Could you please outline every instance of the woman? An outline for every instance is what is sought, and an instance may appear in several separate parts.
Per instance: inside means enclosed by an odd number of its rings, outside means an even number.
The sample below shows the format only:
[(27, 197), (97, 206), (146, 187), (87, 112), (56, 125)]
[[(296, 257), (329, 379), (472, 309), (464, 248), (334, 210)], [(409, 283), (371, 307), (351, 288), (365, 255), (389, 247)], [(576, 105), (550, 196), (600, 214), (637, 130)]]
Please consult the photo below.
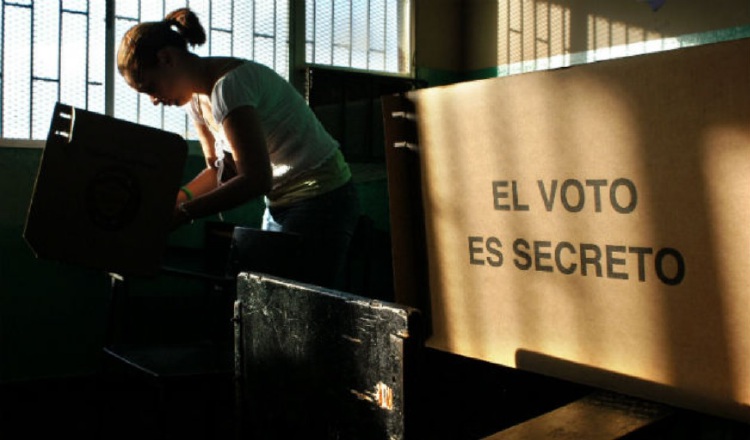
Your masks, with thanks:
[(303, 234), (305, 270), (300, 280), (328, 287), (341, 287), (334, 283), (340, 278), (350, 240), (359, 215), (359, 206), (349, 167), (340, 151), (338, 143), (327, 133), (300, 94), (285, 80), (268, 67), (251, 61), (228, 57), (200, 57), (187, 49), (206, 42), (205, 31), (195, 14), (186, 7), (169, 13), (163, 21), (141, 23), (128, 30), (121, 41), (117, 59), (119, 72), (130, 86), (139, 92), (148, 94), (154, 104), (183, 106), (194, 122), (207, 166), (179, 192), (174, 213), (175, 227), (195, 219), (233, 208), (259, 196), (264, 196), (266, 203), (262, 229)]

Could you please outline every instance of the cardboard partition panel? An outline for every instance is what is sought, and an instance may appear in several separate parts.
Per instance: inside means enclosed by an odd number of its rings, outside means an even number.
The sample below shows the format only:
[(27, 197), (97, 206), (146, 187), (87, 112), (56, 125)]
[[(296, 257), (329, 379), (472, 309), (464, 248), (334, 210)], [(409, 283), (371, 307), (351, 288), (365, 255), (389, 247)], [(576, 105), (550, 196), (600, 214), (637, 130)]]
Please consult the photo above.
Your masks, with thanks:
[[(432, 332), (427, 344), (435, 348), (504, 365), (534, 371), (718, 415), (750, 422), (750, 103), (750, 40), (745, 39), (572, 67), (420, 90), (408, 94), (416, 106)], [(398, 302), (410, 293), (397, 291)]]
[(37, 257), (124, 274), (151, 275), (158, 271), (167, 241), (168, 228), (187, 157), (187, 144), (180, 135), (60, 104), (55, 108), (32, 195), (23, 236)]
[(386, 95), (381, 98), (384, 123), (385, 156), (387, 169), (389, 213), (391, 228), (392, 263), (394, 268), (393, 279), (395, 292), (399, 295), (399, 302), (415, 307), (429, 315), (428, 282), (426, 268), (426, 252), (424, 218), (424, 212), (419, 202), (422, 198), (420, 165), (419, 161), (417, 131), (414, 103), (404, 94)]

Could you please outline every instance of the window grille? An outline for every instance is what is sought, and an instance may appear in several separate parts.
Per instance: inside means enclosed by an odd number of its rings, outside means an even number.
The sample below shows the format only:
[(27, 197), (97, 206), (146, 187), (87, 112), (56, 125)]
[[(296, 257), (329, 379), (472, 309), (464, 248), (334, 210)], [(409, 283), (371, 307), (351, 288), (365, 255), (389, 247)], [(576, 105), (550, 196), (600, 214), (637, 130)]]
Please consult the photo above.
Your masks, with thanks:
[(43, 1), (21, 1), (2, 1), (0, 12), (2, 39), (0, 62), (0, 138), (45, 139), (55, 102), (60, 101), (97, 111), (104, 111), (104, 25), (105, 3), (87, 0)]
[(305, 8), (306, 38), (305, 58), (307, 63), (314, 64), (402, 74), (410, 74), (410, 0), (306, 0)]
[[(114, 54), (124, 33), (137, 22), (161, 20), (169, 11), (187, 6), (195, 11), (207, 31), (207, 44), (193, 49), (200, 55), (231, 56), (253, 59), (268, 65), (288, 79), (289, 69), (289, 0), (2, 0), (0, 7), (0, 138), (29, 139), (45, 139), (54, 105), (57, 101), (105, 114), (109, 101), (112, 115), (119, 118), (176, 132), (189, 138), (197, 137), (182, 108), (153, 106), (147, 96), (133, 91), (117, 73), (111, 74), (112, 84), (106, 84), (107, 70), (116, 72)], [(108, 40), (106, 24), (108, 6), (114, 11), (114, 36)], [(114, 65), (106, 65), (109, 58)]]
[[(224, 56), (228, 55), (255, 60), (270, 66), (288, 80), (290, 73), (290, 30), (293, 26), (290, 10), (292, 0), (0, 0), (0, 138), (45, 140), (54, 104), (59, 102), (175, 132), (192, 139), (197, 136), (182, 109), (152, 105), (148, 97), (137, 93), (128, 87), (116, 71), (115, 52), (124, 33), (137, 22), (161, 20), (168, 11), (187, 6), (195, 11), (207, 31), (207, 44), (193, 49), (200, 55)], [(305, 0), (305, 13), (298, 18), (305, 21), (305, 40), (306, 62), (381, 72), (409, 73), (409, 44), (410, 0)]]

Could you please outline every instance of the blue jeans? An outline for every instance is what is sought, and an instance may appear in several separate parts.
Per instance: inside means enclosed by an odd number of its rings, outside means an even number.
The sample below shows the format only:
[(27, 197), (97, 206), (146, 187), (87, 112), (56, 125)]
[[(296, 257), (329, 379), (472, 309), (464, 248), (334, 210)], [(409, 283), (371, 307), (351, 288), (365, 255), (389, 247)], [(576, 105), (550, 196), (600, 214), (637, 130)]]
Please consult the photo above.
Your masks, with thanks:
[(336, 189), (318, 196), (281, 207), (267, 207), (264, 213), (262, 225), (263, 230), (288, 232), (301, 234), (303, 241), (302, 261), (304, 266), (299, 281), (329, 288), (340, 289), (344, 287), (344, 273), (349, 245), (361, 213), (358, 195), (352, 180)]

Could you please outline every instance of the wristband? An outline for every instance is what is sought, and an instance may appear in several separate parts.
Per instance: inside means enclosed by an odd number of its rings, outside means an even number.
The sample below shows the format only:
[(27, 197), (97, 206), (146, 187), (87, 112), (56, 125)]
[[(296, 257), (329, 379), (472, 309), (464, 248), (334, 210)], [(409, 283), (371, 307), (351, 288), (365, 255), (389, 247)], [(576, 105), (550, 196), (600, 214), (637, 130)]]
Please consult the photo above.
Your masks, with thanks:
[(185, 186), (183, 186), (179, 189), (183, 192), (184, 192), (187, 197), (187, 199), (188, 201), (193, 200), (194, 196), (192, 192)]

